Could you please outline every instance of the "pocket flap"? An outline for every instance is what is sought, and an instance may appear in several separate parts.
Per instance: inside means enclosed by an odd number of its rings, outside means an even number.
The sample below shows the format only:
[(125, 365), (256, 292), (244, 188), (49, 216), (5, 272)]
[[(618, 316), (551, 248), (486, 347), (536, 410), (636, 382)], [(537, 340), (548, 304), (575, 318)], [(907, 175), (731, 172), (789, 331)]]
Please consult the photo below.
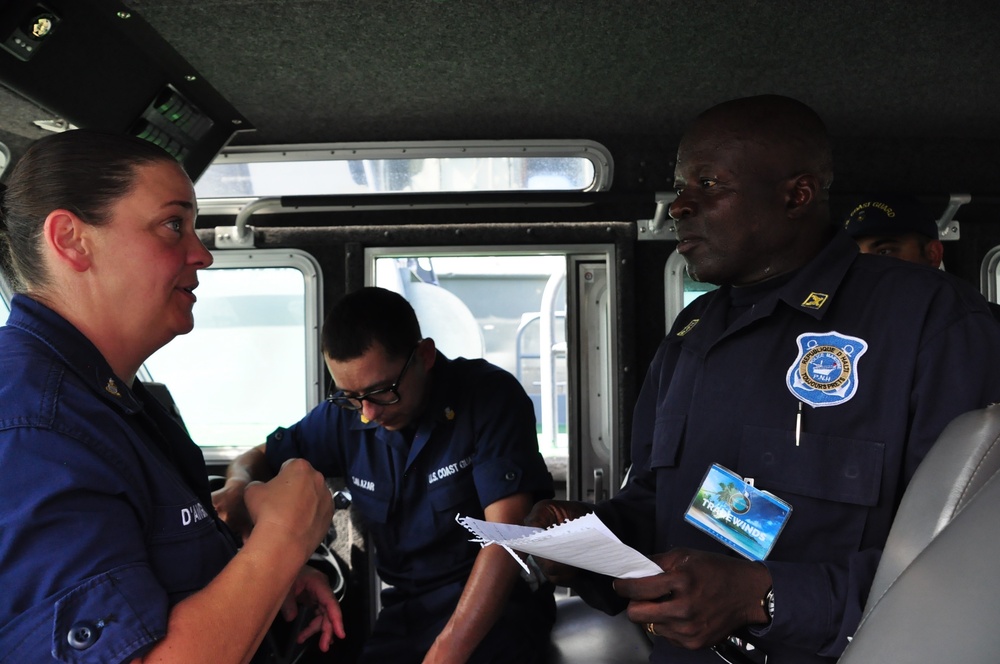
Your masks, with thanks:
[(763, 488), (780, 490), (820, 499), (873, 507), (879, 498), (884, 456), (884, 444), (879, 442), (803, 433), (797, 446), (792, 431), (746, 426), (744, 430), (740, 451), (739, 467), (742, 474), (755, 479)]
[(686, 416), (656, 418), (650, 461), (651, 468), (675, 467), (677, 460), (684, 434), (686, 422)]
[(448, 511), (466, 502), (470, 502), (470, 497), (478, 509), (478, 499), (474, 499), (477, 495), (475, 487), (470, 485), (471, 483), (467, 481), (443, 483), (439, 486), (432, 488), (429, 493), (431, 503), (437, 512)]

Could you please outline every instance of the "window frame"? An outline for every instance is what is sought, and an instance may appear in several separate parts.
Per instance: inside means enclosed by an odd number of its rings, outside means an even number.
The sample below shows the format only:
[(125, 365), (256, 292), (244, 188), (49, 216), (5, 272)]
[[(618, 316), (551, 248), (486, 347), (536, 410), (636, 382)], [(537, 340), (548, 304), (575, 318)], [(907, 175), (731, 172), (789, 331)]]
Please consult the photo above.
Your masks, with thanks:
[[(587, 140), (521, 140), (515, 141), (498, 140), (494, 141), (414, 141), (388, 144), (371, 142), (258, 146), (231, 146), (224, 149), (212, 162), (230, 164), (293, 161), (351, 161), (397, 159), (496, 158), (530, 157), (543, 158), (580, 158), (588, 160), (594, 168), (594, 179), (590, 186), (581, 190), (564, 190), (568, 193), (607, 191), (611, 187), (613, 176), (613, 159), (609, 150), (599, 143)], [(249, 197), (215, 198), (199, 196), (199, 209), (202, 214), (236, 214), (248, 204), (270, 196), (257, 195)], [(370, 196), (393, 196), (394, 192), (372, 192)], [(523, 192), (517, 190), (506, 192), (513, 196)], [(338, 195), (336, 192), (315, 195)]]
[[(298, 270), (303, 275), (304, 291), (304, 343), (305, 391), (306, 401), (303, 417), (324, 399), (325, 382), (321, 374), (322, 361), (320, 347), (320, 334), (323, 317), (323, 278), (321, 266), (314, 256), (301, 249), (255, 249), (251, 250), (213, 250), (214, 264), (205, 270), (238, 269), (289, 268)], [(246, 445), (218, 446), (200, 446), (207, 463), (227, 463), (243, 452), (263, 442), (262, 438), (257, 441), (248, 441)], [(141, 380), (150, 380), (151, 376), (144, 363), (138, 375)], [(274, 422), (275, 427), (286, 423)], [(216, 389), (226, 389), (223, 384)]]
[[(1, 298), (6, 309), (9, 316), (9, 314), (14, 294), (14, 290), (4, 274), (0, 270), (0, 300)], [(6, 324), (6, 318), (5, 318), (3, 324)]]
[[(364, 284), (375, 285), (375, 264), (377, 259), (391, 257), (506, 256), (561, 255), (566, 261), (566, 359), (568, 374), (567, 390), (568, 422), (573, 425), (568, 434), (567, 457), (568, 467), (554, 474), (565, 478), (567, 495), (572, 499), (586, 499), (592, 486), (593, 464), (603, 462), (596, 457), (590, 441), (600, 438), (610, 442), (610, 456), (603, 474), (607, 495), (614, 495), (618, 488), (617, 482), (608, 480), (623, 476), (625, 470), (621, 468), (621, 449), (613, 442), (619, 439), (619, 422), (608, 414), (617, 412), (618, 356), (609, 350), (616, 348), (618, 331), (612, 323), (617, 318), (618, 304), (615, 267), (617, 251), (614, 244), (569, 245), (473, 245), (371, 246), (364, 249)], [(575, 274), (582, 263), (604, 261), (606, 272), (605, 307), (594, 307), (583, 313), (580, 303), (583, 281)], [(594, 334), (604, 331), (608, 336), (604, 343), (588, 343)], [(590, 369), (582, 376), (579, 367), (585, 365)], [(589, 318), (581, 321), (581, 314), (589, 314)]]
[(980, 290), (987, 300), (991, 302), (996, 303), (1000, 294), (1000, 244), (987, 252), (982, 261), (980, 271)]

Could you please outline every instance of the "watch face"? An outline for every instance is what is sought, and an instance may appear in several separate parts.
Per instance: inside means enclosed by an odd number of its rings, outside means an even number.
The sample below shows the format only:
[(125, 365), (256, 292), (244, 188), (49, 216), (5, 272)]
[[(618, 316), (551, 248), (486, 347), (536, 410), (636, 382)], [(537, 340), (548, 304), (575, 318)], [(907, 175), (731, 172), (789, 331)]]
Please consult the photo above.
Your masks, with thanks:
[(765, 599), (766, 607), (769, 615), (773, 620), (774, 614), (774, 593), (773, 589), (768, 591)]

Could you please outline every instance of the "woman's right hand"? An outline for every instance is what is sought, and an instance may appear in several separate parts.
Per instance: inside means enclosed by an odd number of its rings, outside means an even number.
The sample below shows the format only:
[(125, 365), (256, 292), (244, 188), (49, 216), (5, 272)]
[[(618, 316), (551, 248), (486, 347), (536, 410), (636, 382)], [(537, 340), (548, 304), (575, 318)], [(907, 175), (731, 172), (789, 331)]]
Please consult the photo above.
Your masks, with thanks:
[(282, 466), (277, 476), (265, 483), (255, 482), (248, 483), (243, 492), (243, 501), (254, 524), (253, 533), (266, 533), (270, 537), (282, 537), (299, 546), (305, 561), (327, 534), (331, 524), (334, 509), (332, 497), (322, 474), (317, 471), (305, 459), (289, 459)]

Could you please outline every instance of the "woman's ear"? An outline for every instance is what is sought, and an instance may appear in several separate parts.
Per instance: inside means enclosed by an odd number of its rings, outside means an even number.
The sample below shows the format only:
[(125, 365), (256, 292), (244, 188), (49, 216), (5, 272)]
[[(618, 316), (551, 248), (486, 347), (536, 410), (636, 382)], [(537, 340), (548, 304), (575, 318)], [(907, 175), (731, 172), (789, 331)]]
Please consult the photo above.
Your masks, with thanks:
[(87, 236), (90, 226), (84, 222), (75, 214), (67, 210), (58, 209), (53, 211), (46, 217), (43, 228), (44, 241), (57, 261), (67, 265), (77, 272), (81, 272), (89, 269), (92, 257)]

